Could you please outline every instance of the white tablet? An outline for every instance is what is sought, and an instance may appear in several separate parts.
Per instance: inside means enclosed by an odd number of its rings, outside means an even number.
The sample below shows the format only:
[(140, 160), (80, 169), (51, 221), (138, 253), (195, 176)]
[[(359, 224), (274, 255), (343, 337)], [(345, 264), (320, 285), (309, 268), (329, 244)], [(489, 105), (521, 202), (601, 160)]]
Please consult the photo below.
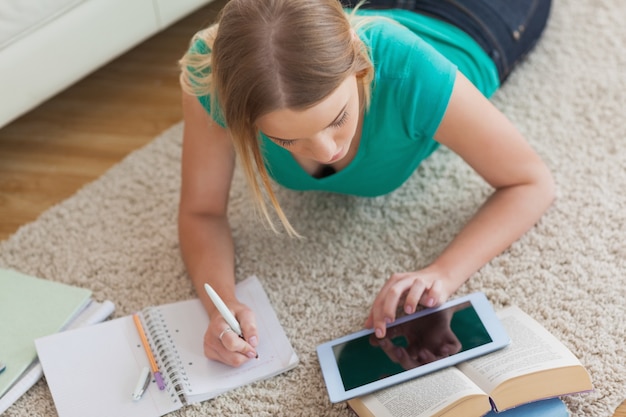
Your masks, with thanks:
[(427, 309), (400, 318), (388, 326), (386, 338), (376, 339), (372, 329), (366, 329), (322, 344), (317, 347), (317, 353), (331, 402), (338, 402), (369, 393), (467, 360), (502, 348), (509, 344), (510, 340), (484, 293), (475, 293), (446, 302), (437, 308)]

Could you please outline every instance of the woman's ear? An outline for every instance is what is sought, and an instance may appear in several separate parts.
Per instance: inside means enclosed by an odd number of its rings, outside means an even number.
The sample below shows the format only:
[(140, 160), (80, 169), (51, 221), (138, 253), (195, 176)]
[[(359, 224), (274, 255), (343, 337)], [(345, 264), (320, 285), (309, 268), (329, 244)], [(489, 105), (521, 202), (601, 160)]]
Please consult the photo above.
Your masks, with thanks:
[(368, 75), (368, 70), (365, 69), (357, 72), (356, 73), (355, 75), (357, 79), (358, 80), (360, 81)]

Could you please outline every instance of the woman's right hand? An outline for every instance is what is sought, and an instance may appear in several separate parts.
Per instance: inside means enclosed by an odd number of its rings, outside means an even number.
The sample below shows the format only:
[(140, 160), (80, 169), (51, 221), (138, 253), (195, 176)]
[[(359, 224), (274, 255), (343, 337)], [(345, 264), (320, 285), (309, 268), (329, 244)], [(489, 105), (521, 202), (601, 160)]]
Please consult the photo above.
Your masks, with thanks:
[[(234, 245), (227, 215), (227, 210), (231, 183), (235, 165), (235, 152), (228, 132), (212, 119), (196, 97), (183, 93), (184, 132), (183, 136), (181, 186), (178, 218), (179, 240), (181, 252), (187, 271), (210, 318), (210, 323), (205, 332), (203, 340), (205, 357), (233, 366), (238, 366), (249, 360), (249, 356), (255, 357), (258, 340), (255, 317), (252, 311), (238, 301), (234, 295), (235, 287)], [(221, 333), (229, 327), (220, 315), (204, 290), (204, 283), (210, 283), (225, 301), (240, 323), (248, 343), (230, 331)]]
[(210, 318), (210, 322), (204, 337), (204, 354), (210, 359), (219, 361), (231, 366), (237, 367), (250, 360), (258, 357), (256, 348), (259, 340), (256, 325), (255, 313), (245, 305), (240, 303), (229, 303), (229, 306), (240, 324), (244, 338), (239, 337), (235, 331), (229, 330), (230, 327), (220, 314), (216, 311)]

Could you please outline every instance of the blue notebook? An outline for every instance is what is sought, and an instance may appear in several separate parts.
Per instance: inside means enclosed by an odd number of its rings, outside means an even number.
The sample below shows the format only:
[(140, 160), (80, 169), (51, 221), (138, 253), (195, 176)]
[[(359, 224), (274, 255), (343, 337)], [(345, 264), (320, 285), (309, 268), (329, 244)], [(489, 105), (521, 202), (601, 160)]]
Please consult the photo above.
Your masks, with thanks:
[(497, 413), (493, 411), (486, 414), (485, 417), (564, 417), (569, 417), (570, 414), (564, 402), (558, 398), (551, 398), (530, 403)]

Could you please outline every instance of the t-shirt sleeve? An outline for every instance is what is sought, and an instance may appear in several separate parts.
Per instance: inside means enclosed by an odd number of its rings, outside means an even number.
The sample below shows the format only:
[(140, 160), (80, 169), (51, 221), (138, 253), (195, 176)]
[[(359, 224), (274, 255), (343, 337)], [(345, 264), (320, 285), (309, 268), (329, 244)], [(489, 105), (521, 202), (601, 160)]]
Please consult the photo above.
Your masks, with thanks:
[(457, 71), (456, 66), (427, 43), (416, 35), (408, 52), (406, 65), (408, 72), (403, 80), (401, 91), (406, 93), (404, 100), (407, 128), (411, 132), (413, 137), (433, 138), (444, 116), (452, 93)]
[(374, 94), (382, 95), (381, 102), (386, 114), (401, 125), (396, 127), (401, 129), (410, 137), (416, 140), (432, 139), (446, 111), (456, 77), (457, 67), (417, 34), (399, 24), (382, 20), (380, 25), (372, 30), (371, 41), (372, 54), (378, 74), (378, 89), (374, 86)]
[[(213, 120), (223, 127), (227, 127), (225, 122), (219, 106), (214, 106), (215, 102), (209, 94), (196, 96), (203, 107), (209, 114)], [(207, 44), (202, 39), (199, 38), (194, 41), (187, 54), (196, 55), (211, 55), (211, 50)], [(201, 78), (210, 76), (211, 72), (210, 67), (202, 70), (189, 66), (187, 70), (195, 76)]]

